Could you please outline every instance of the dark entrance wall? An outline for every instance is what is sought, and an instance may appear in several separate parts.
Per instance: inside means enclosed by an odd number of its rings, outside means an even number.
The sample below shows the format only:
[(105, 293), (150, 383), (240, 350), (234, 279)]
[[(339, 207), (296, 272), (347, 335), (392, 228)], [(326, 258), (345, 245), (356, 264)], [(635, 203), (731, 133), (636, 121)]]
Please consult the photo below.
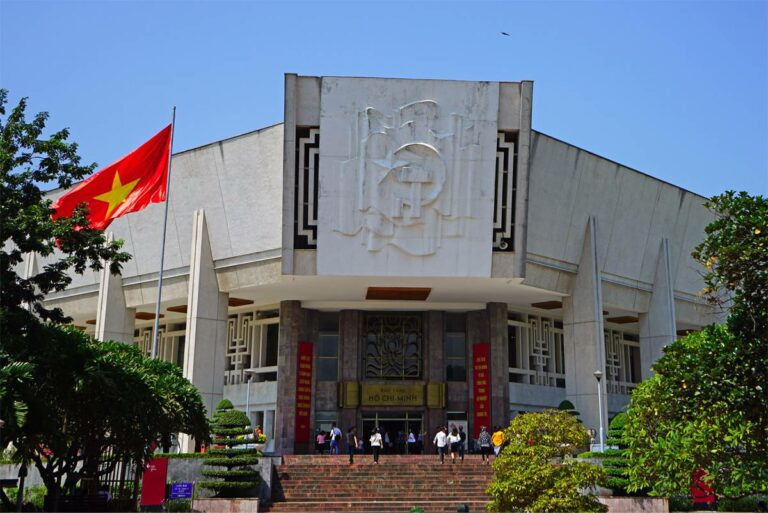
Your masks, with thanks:
[[(445, 311), (423, 311), (423, 371), (421, 379), (402, 381), (413, 384), (443, 384), (445, 393), (444, 407), (408, 407), (408, 411), (420, 411), (423, 416), (423, 427), (428, 449), (436, 428), (447, 423), (447, 412), (467, 412), (470, 433), (473, 429), (472, 364), (472, 344), (488, 341), (491, 352), (491, 419), (493, 425), (506, 425), (509, 420), (507, 333), (507, 305), (502, 303), (489, 303), (485, 309), (467, 312), (467, 382), (446, 382), (444, 339)], [(362, 345), (364, 310), (342, 310), (339, 314), (339, 382), (317, 381), (317, 373), (313, 372), (312, 401), (312, 420), (316, 411), (337, 411), (338, 425), (344, 429), (356, 424), (361, 437), (362, 417), (375, 411), (404, 410), (399, 406), (363, 407), (357, 402), (340, 401), (339, 388), (347, 384), (358, 387), (363, 383), (398, 383), (394, 381), (366, 379), (362, 366), (364, 349)], [(303, 340), (318, 342), (317, 311), (301, 308), (299, 301), (285, 301), (281, 303), (280, 324), (280, 344), (276, 422), (276, 453), (288, 454), (312, 452), (312, 443), (295, 445), (296, 380), (298, 341)]]

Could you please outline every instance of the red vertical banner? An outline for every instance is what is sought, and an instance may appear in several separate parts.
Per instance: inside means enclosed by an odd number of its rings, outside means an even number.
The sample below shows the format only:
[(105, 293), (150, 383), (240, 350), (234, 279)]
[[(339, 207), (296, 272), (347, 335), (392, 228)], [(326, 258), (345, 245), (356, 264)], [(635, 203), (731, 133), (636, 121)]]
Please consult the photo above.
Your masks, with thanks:
[(478, 343), (473, 345), (473, 378), (474, 416), (473, 437), (478, 438), (481, 426), (486, 426), (491, 430), (490, 421), (490, 373), (488, 357), (489, 351), (489, 343)]
[(142, 479), (142, 484), (140, 506), (158, 506), (162, 505), (165, 499), (168, 464), (168, 458), (161, 457), (151, 459), (145, 464)]
[(312, 389), (313, 355), (313, 342), (301, 341), (298, 346), (297, 386), (296, 391), (295, 443), (309, 443), (310, 439), (310, 421)]

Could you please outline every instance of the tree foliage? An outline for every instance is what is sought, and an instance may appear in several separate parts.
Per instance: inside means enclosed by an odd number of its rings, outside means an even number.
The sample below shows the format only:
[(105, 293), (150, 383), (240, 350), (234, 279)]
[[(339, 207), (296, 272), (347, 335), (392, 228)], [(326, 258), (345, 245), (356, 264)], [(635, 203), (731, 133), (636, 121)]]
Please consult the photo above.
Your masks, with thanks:
[[(47, 307), (43, 301), (47, 294), (65, 289), (71, 282), (71, 273), (82, 273), (87, 269), (99, 270), (106, 264), (114, 274), (131, 256), (120, 251), (121, 241), (108, 242), (101, 230), (90, 229), (84, 208), (78, 208), (70, 218), (51, 220), (51, 199), (40, 187), (52, 183), (65, 189), (92, 172), (96, 164), (83, 166), (66, 129), (45, 136), (46, 113), (37, 114), (31, 121), (25, 120), (26, 98), (6, 115), (7, 91), (0, 90), (0, 313), (0, 414), (7, 424), (2, 431), (3, 441), (11, 440), (18, 449), (15, 458), (24, 464), (34, 464), (53, 497), (72, 492), (85, 477), (97, 482), (117, 460), (131, 460), (141, 465), (149, 455), (149, 444), (174, 432), (184, 432), (205, 440), (208, 431), (201, 396), (174, 364), (147, 359), (133, 346), (112, 342), (97, 342), (76, 329), (58, 325), (69, 320), (60, 309)], [(41, 264), (38, 270), (21, 269), (26, 254), (35, 254)]]
[(628, 452), (632, 461), (630, 490), (648, 486), (654, 495), (688, 493), (694, 470), (707, 470), (710, 485), (719, 496), (732, 497), (768, 491), (768, 289), (768, 202), (760, 196), (729, 192), (711, 199), (708, 205), (716, 215), (716, 219), (706, 227), (706, 239), (694, 250), (693, 257), (705, 267), (703, 296), (714, 304), (727, 303), (730, 307), (726, 325), (708, 327), (700, 332), (691, 334), (667, 346), (661, 359), (653, 365), (655, 376), (641, 384), (633, 393), (627, 428)]
[(584, 427), (565, 410), (547, 410), (541, 413), (528, 413), (515, 417), (505, 432), (509, 445), (505, 447), (493, 463), (494, 477), (486, 492), (493, 498), (488, 507), (490, 511), (533, 512), (597, 512), (606, 511), (606, 507), (599, 503), (593, 495), (580, 492), (593, 487), (605, 477), (600, 467), (584, 462), (578, 462), (570, 458), (574, 451), (586, 447), (589, 442), (589, 435)]
[[(38, 113), (31, 122), (24, 119), (27, 102), (25, 97), (10, 112), (5, 119), (0, 118), (0, 235), (2, 239), (0, 252), (0, 335), (23, 329), (33, 313), (43, 320), (63, 322), (68, 320), (60, 309), (45, 308), (42, 301), (46, 294), (65, 289), (71, 282), (70, 272), (82, 273), (87, 269), (100, 270), (107, 261), (113, 273), (119, 272), (121, 265), (131, 257), (121, 250), (122, 241), (108, 242), (102, 231), (89, 228), (85, 208), (76, 209), (71, 218), (51, 219), (51, 201), (41, 189), (40, 184), (54, 184), (65, 189), (90, 174), (96, 165), (81, 166), (76, 143), (69, 143), (69, 129), (62, 129), (47, 137), (43, 135), (48, 113)], [(20, 273), (20, 267), (27, 253), (36, 253), (44, 264), (38, 272), (30, 276)], [(6, 116), (7, 91), (0, 89), (0, 116)]]
[(213, 415), (212, 430), (215, 446), (209, 450), (210, 457), (205, 460), (204, 465), (215, 468), (201, 470), (204, 476), (218, 479), (199, 482), (198, 485), (215, 491), (219, 497), (236, 497), (250, 494), (258, 483), (260, 478), (258, 472), (248, 466), (258, 463), (258, 450), (248, 446), (256, 441), (246, 439), (245, 436), (251, 434), (250, 421), (244, 412), (234, 409), (232, 403), (228, 400), (222, 400)]
[[(25, 387), (18, 397), (27, 407), (25, 422), (8, 432), (17, 448), (16, 459), (36, 466), (48, 490), (54, 495), (71, 493), (82, 479), (100, 477), (110, 472), (117, 461), (133, 461), (140, 465), (149, 457), (151, 443), (165, 434), (182, 431), (204, 439), (207, 435), (207, 418), (200, 394), (173, 363), (145, 358), (137, 347), (115, 342), (97, 342), (77, 329), (40, 323), (25, 337), (18, 337), (7, 343), (8, 354), (30, 366), (33, 386)], [(111, 464), (105, 466), (104, 453), (112, 455), (105, 460)]]

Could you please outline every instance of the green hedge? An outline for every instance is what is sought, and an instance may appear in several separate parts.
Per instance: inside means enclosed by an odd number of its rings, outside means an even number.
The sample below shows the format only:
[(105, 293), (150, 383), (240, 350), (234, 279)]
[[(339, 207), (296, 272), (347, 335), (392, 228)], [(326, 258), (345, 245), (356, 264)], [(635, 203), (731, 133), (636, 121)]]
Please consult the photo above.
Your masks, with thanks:
[(245, 469), (239, 470), (226, 470), (208, 469), (204, 469), (200, 472), (203, 476), (215, 478), (225, 478), (229, 477), (238, 478), (256, 478), (260, 476), (259, 471)]
[(228, 457), (214, 458), (215, 457), (206, 458), (205, 464), (211, 466), (221, 466), (228, 467), (252, 465), (258, 464), (259, 460), (258, 456), (244, 456), (246, 457), (226, 458)]
[(209, 457), (207, 453), (158, 453), (152, 456), (156, 458), (181, 459), (201, 459)]
[[(255, 449), (227, 448), (211, 448), (208, 452), (212, 457), (223, 456), (230, 456), (247, 455), (256, 454), (258, 451)], [(242, 440), (238, 443), (242, 444), (255, 443), (252, 441), (248, 441)]]
[(591, 452), (589, 451), (578, 454), (577, 457), (582, 458), (599, 458), (620, 457), (623, 455), (623, 451), (619, 449), (607, 449), (603, 452)]
[(198, 481), (197, 484), (201, 487), (218, 491), (221, 490), (229, 491), (234, 490), (251, 489), (258, 485), (259, 481)]
[[(249, 429), (244, 427), (224, 428), (218, 427), (216, 429), (216, 434), (222, 436), (241, 435), (250, 434), (253, 432)], [(212, 443), (217, 443), (214, 439)]]
[(226, 410), (217, 413), (214, 417), (214, 428), (212, 432), (217, 435), (222, 434), (220, 430), (222, 428), (231, 428), (238, 427), (243, 428), (250, 425), (250, 422), (245, 413), (239, 410)]

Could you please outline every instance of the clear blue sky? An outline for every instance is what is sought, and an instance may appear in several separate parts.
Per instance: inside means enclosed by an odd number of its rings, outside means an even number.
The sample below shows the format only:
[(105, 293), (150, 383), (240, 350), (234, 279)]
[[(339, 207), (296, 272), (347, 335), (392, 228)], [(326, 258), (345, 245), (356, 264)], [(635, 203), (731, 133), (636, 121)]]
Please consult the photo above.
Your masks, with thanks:
[(695, 192), (710, 196), (729, 188), (768, 195), (768, 1), (753, 2), (423, 2), (356, 3), (127, 1), (51, 2), (0, 0), (0, 84), (11, 91), (12, 102), (29, 95), (30, 111), (49, 110), (53, 127), (69, 126), (85, 160), (106, 165), (144, 141), (170, 120), (170, 106), (178, 105), (176, 152), (275, 123), (282, 120), (283, 73), (483, 80), (534, 80), (533, 124), (536, 129)]

